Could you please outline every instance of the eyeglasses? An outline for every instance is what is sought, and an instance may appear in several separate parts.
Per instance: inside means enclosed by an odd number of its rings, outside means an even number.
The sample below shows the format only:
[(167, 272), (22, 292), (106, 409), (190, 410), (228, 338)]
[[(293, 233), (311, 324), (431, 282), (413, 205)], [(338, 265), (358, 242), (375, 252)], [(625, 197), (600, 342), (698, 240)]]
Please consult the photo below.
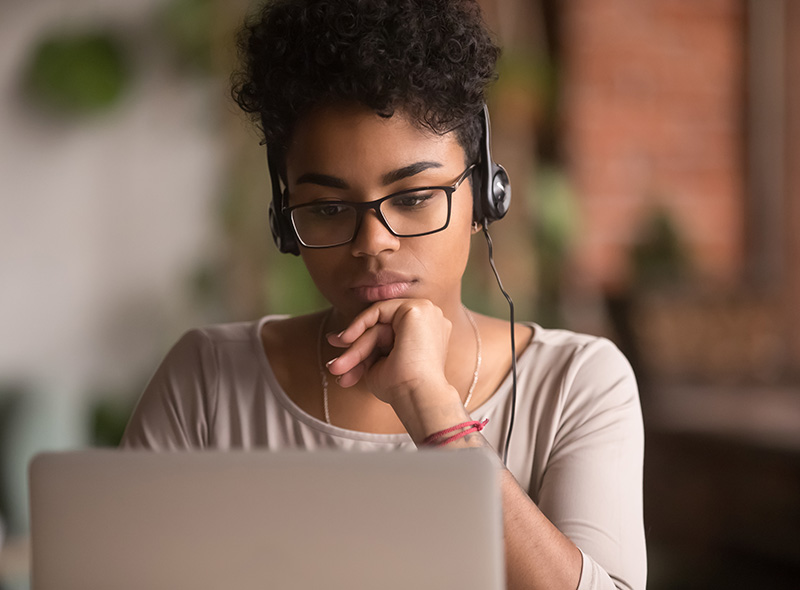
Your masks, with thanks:
[(320, 201), (283, 208), (283, 214), (288, 216), (301, 244), (309, 248), (330, 248), (351, 242), (357, 235), (365, 213), (371, 210), (392, 235), (398, 237), (417, 237), (431, 234), (447, 229), (450, 220), (452, 195), (475, 167), (474, 163), (466, 169), (451, 186), (438, 186), (417, 188), (401, 191), (370, 202), (355, 202), (336, 200)]

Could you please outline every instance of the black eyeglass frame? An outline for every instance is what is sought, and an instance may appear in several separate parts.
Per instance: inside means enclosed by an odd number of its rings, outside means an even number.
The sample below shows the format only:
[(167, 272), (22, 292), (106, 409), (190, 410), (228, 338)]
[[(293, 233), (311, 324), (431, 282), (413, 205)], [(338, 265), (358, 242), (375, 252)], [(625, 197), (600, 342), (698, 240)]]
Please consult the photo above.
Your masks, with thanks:
[[(404, 238), (419, 237), (444, 231), (449, 225), (452, 208), (452, 195), (469, 176), (469, 174), (478, 164), (470, 164), (459, 176), (451, 186), (433, 186), (417, 187), (400, 191), (372, 201), (364, 202), (357, 202), (340, 200), (320, 201), (290, 206), (284, 206), (281, 211), (290, 223), (299, 243), (307, 248), (320, 249), (336, 247), (350, 243), (357, 237), (365, 213), (370, 210), (375, 211), (375, 215), (384, 227), (395, 237)], [(413, 234), (400, 234), (391, 228), (381, 211), (380, 207), (383, 202), (392, 198), (427, 190), (443, 190), (447, 198), (447, 217), (442, 227), (430, 231)], [(352, 236), (347, 240), (328, 245), (309, 245), (303, 241), (298, 231), (292, 214), (293, 210), (322, 205), (347, 205), (356, 211), (356, 221)], [(288, 201), (288, 189), (284, 195), (284, 202)]]

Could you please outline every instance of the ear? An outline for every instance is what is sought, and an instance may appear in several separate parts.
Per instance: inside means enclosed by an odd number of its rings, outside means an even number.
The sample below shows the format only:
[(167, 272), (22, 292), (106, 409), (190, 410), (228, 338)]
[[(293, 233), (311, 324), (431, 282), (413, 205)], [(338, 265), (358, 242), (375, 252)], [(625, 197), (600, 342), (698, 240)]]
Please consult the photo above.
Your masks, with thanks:
[(479, 232), (482, 228), (482, 224), (478, 223), (477, 221), (473, 221), (471, 227), (471, 232), (473, 235)]

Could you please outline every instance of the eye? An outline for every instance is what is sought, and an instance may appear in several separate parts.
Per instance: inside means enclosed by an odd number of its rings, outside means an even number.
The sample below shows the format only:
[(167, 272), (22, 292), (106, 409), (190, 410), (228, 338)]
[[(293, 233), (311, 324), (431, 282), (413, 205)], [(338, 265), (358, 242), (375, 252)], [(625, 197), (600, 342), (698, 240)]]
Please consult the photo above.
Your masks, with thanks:
[(412, 210), (423, 208), (428, 205), (436, 195), (436, 191), (418, 191), (411, 193), (407, 193), (391, 198), (391, 206), (401, 209)]
[(320, 218), (333, 218), (347, 212), (350, 208), (349, 206), (336, 202), (322, 202), (322, 203), (311, 205), (305, 208), (308, 214)]

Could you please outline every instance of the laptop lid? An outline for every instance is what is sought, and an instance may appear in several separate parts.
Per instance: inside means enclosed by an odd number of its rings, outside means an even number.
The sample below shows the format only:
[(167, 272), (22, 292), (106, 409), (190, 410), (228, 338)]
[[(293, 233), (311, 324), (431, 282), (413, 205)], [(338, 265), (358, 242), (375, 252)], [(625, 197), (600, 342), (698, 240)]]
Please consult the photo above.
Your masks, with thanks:
[(164, 453), (94, 450), (38, 455), (30, 465), (32, 564), (32, 590), (149, 590), (187, 588), (195, 590), (246, 589), (369, 589), (450, 588), (498, 590), (504, 585), (501, 509), (496, 459), (481, 450), (374, 453), (314, 452), (198, 452)]

